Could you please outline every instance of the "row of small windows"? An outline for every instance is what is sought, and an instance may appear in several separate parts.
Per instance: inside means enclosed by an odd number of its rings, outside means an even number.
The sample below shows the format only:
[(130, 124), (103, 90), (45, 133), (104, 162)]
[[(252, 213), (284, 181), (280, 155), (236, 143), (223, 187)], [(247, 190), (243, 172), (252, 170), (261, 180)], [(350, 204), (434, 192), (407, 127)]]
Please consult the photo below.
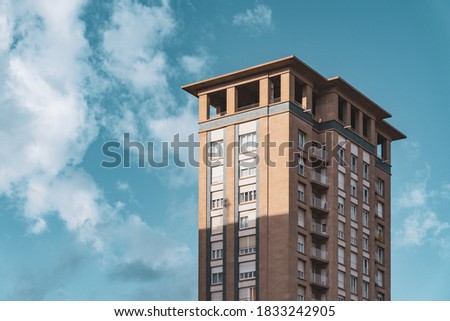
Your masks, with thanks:
[[(243, 281), (244, 280), (252, 279), (256, 278), (256, 262), (254, 261), (250, 261), (248, 262), (240, 263), (239, 266), (239, 280)], [(211, 270), (211, 285), (215, 285), (223, 283), (223, 278), (224, 274), (222, 265), (217, 267), (212, 267)]]
[[(248, 236), (240, 237), (239, 240), (239, 255), (243, 255), (252, 254), (256, 253), (256, 236), (254, 235), (250, 235)], [(222, 241), (218, 241), (216, 242), (212, 242), (211, 245), (211, 260), (215, 260), (222, 259), (224, 254), (223, 249), (223, 243)]]
[[(257, 299), (256, 292), (256, 287), (247, 287), (243, 288), (239, 288), (239, 301), (254, 301)], [(211, 295), (211, 301), (222, 301), (223, 299), (223, 291), (218, 291), (216, 292), (212, 292)]]
[[(376, 229), (375, 232), (375, 239), (379, 241), (384, 241), (384, 229), (383, 225), (379, 224), (378, 224)], [(338, 238), (344, 240), (345, 238), (345, 223), (344, 223), (340, 221), (338, 223)], [(357, 232), (356, 228), (351, 227), (350, 243), (353, 245), (357, 246)], [(365, 234), (363, 234), (363, 243), (362, 245), (364, 250), (368, 250), (368, 236)]]
[[(338, 205), (337, 203), (338, 214), (343, 215), (345, 215), (345, 200), (342, 196), (338, 196)], [(350, 207), (350, 216), (351, 220), (356, 221), (357, 221), (358, 205), (351, 202)], [(381, 202), (377, 201), (377, 204), (375, 210), (377, 216), (381, 219), (383, 219), (384, 213), (384, 204)], [(362, 222), (363, 226), (368, 227), (369, 225), (369, 212), (363, 208), (362, 213)]]

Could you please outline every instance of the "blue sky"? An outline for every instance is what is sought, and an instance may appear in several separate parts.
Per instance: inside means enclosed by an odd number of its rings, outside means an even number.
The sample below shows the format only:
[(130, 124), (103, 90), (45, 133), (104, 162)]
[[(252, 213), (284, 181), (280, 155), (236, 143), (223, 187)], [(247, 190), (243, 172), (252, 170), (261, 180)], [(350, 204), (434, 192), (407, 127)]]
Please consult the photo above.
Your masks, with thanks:
[(450, 217), (450, 174), (445, 170), (449, 147), (450, 94), (448, 76), (450, 72), (450, 6), (447, 1), (156, 1), (66, 1), (62, 5), (50, 0), (1, 1), (0, 6), (0, 209), (0, 300), (196, 300), (197, 272), (197, 181), (195, 168), (178, 168), (172, 165), (163, 169), (130, 167), (110, 169), (100, 168), (102, 144), (111, 140), (121, 140), (124, 132), (130, 133), (132, 140), (161, 142), (179, 132), (183, 138), (196, 131), (197, 102), (180, 89), (180, 85), (294, 54), (326, 77), (339, 75), (393, 114), (391, 123), (407, 134), (409, 139), (393, 144), (392, 213), (392, 296), (394, 300), (450, 300)]

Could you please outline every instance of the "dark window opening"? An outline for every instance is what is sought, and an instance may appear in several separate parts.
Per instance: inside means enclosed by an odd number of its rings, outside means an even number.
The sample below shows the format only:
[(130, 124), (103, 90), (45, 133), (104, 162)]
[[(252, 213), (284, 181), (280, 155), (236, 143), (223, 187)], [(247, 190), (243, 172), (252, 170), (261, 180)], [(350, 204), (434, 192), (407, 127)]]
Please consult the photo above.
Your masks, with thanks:
[(313, 94), (312, 97), (312, 114), (315, 115), (316, 113), (316, 106), (317, 96), (314, 92)]
[(339, 97), (338, 104), (338, 119), (342, 122), (344, 122), (344, 113), (346, 101)]
[(356, 130), (357, 126), (358, 114), (358, 110), (352, 106), (351, 109), (351, 128), (354, 130)]
[(294, 97), (295, 101), (301, 104), (302, 104), (303, 94), (303, 85), (297, 77), (295, 77), (294, 90)]
[(213, 118), (218, 116), (222, 116), (226, 114), (226, 90), (223, 90), (208, 94), (209, 99), (209, 103), (208, 118)]
[(363, 117), (363, 136), (367, 137), (369, 136), (370, 126), (369, 128), (370, 124), (370, 121), (369, 116), (368, 118), (365, 114)]
[(270, 89), (269, 96), (269, 102), (271, 103), (275, 103), (280, 101), (281, 99), (281, 78), (279, 75), (274, 77), (269, 78), (269, 87), (270, 85), (269, 91)]
[(238, 111), (240, 111), (254, 107), (259, 106), (259, 94), (260, 90), (259, 85), (259, 81), (249, 83), (236, 87), (237, 95), (237, 107)]
[(386, 147), (387, 149), (387, 142), (386, 138), (379, 134), (377, 136), (377, 156), (383, 160), (386, 160), (387, 152)]

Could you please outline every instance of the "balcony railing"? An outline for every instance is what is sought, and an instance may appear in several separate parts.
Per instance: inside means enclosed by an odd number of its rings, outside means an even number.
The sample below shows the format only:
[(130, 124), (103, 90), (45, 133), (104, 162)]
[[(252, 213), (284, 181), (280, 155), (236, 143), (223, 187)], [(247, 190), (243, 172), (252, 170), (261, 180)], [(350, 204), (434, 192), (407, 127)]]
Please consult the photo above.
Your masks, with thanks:
[(323, 184), (328, 184), (327, 176), (313, 170), (313, 171), (310, 172), (310, 176), (311, 180), (316, 181)]
[(256, 253), (256, 246), (250, 246), (248, 247), (244, 247), (239, 249), (239, 253), (240, 255), (244, 255), (249, 254)]
[(323, 260), (328, 260), (328, 252), (324, 250), (319, 249), (315, 247), (311, 247), (311, 256), (315, 258), (317, 258)]
[(327, 235), (327, 226), (328, 225), (319, 223), (313, 222), (311, 224), (311, 231), (324, 235)]
[(328, 284), (328, 278), (329, 277), (325, 276), (315, 273), (311, 273), (311, 283), (318, 284), (318, 285), (327, 286)]
[(322, 199), (315, 196), (312, 196), (311, 199), (311, 204), (312, 206), (320, 208), (324, 210), (327, 210), (327, 204), (326, 200), (322, 200)]
[(308, 151), (308, 156), (310, 156), (322, 159), (326, 159), (326, 150), (320, 148), (314, 147), (310, 147)]

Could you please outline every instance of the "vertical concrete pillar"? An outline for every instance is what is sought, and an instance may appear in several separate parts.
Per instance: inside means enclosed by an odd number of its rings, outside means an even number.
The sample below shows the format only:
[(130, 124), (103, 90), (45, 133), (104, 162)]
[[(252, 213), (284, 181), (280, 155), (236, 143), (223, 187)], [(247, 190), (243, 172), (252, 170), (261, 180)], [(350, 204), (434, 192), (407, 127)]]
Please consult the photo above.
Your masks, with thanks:
[(286, 102), (290, 100), (291, 98), (290, 93), (291, 95), (291, 87), (292, 85), (290, 79), (291, 79), (289, 71), (280, 75), (281, 89), (281, 102)]
[(208, 118), (209, 120), (209, 98), (207, 94), (204, 94), (199, 96), (199, 122), (202, 122), (207, 120)]
[(232, 88), (227, 88), (226, 95), (226, 111), (227, 115), (230, 115), (235, 113), (237, 108), (237, 91), (235, 87), (230, 87)]
[(269, 103), (269, 81), (268, 77), (264, 78), (259, 81), (260, 94), (259, 92), (259, 105), (262, 106), (267, 106)]
[(305, 84), (303, 88), (303, 92), (302, 103), (303, 107), (305, 107), (308, 109), (312, 109), (313, 90), (312, 87), (306, 84)]

